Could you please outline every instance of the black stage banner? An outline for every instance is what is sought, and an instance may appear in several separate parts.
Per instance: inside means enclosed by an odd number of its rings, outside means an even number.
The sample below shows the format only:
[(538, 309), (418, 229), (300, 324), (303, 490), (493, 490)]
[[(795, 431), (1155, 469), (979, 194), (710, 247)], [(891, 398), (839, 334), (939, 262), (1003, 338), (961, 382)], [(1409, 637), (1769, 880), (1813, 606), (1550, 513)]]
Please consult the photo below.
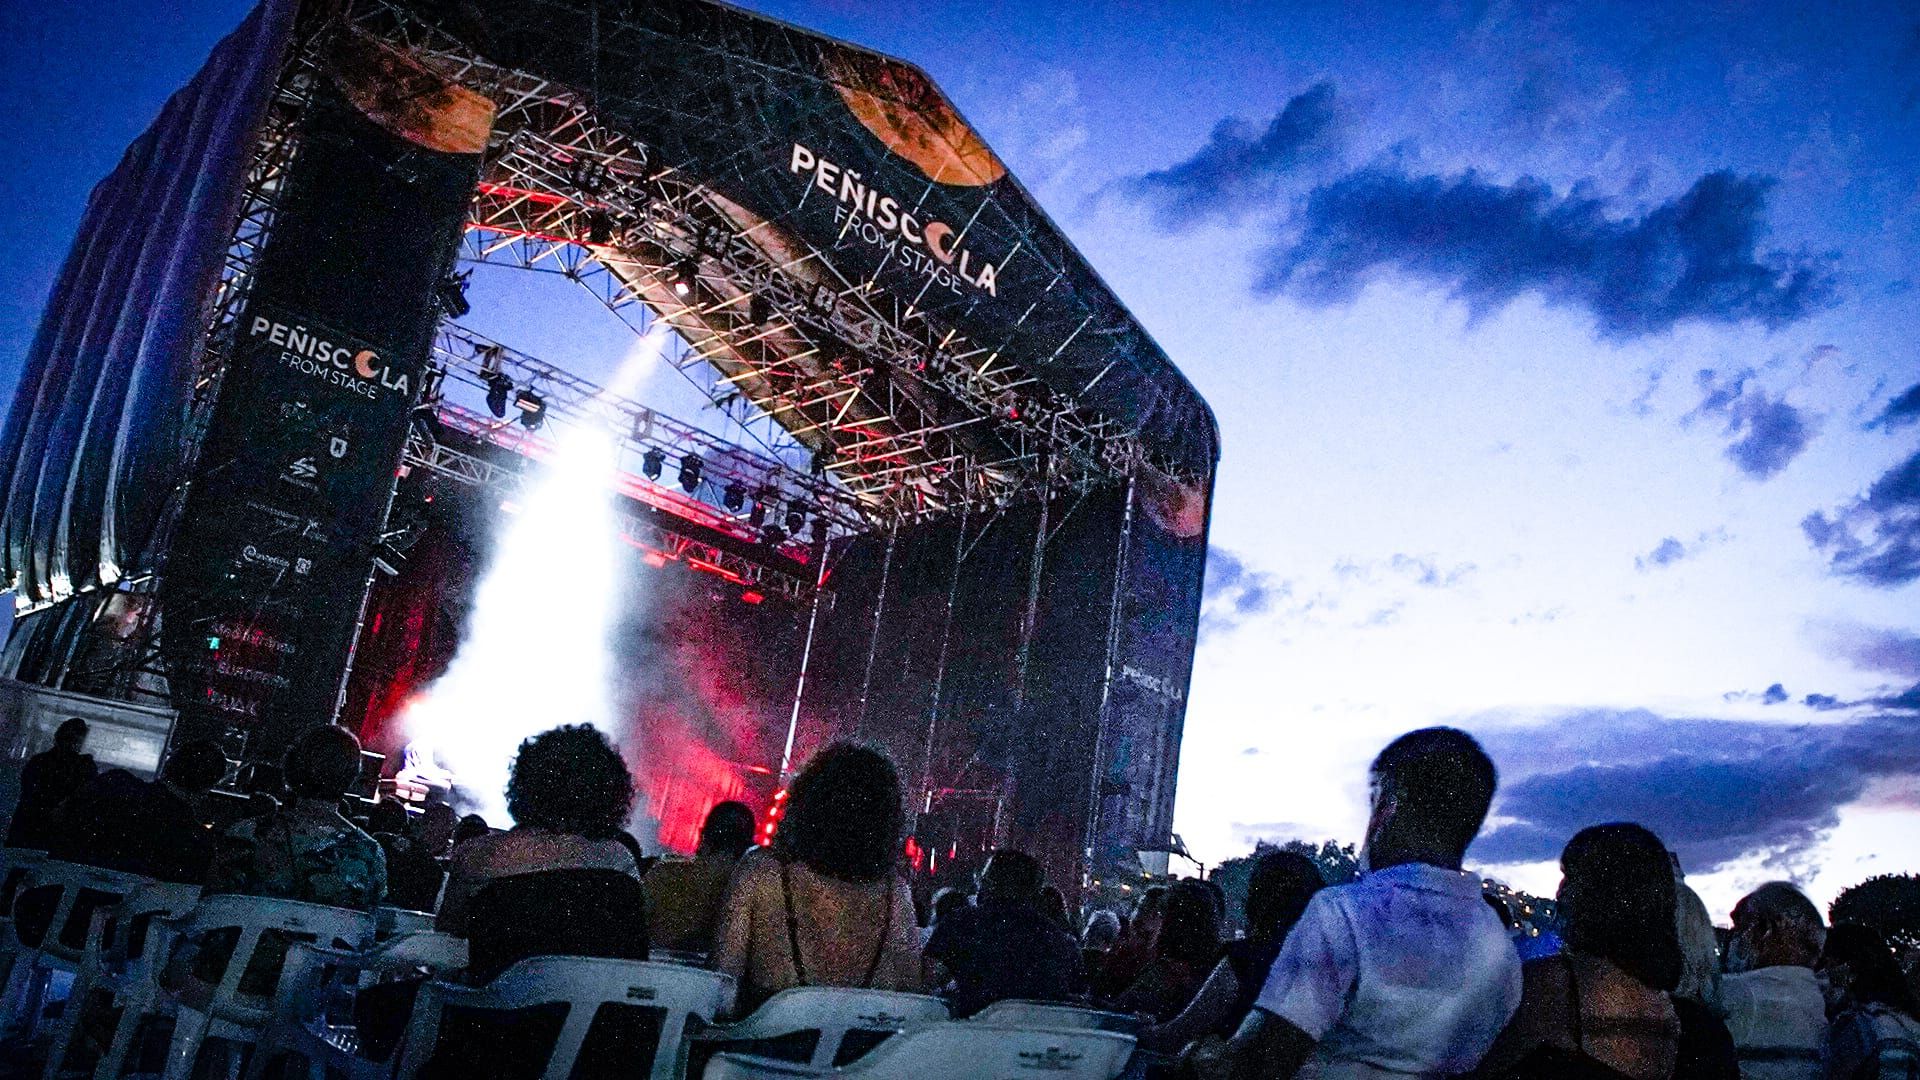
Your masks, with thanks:
[(246, 759), (273, 761), (298, 731), (332, 720), (439, 309), (435, 293), (451, 268), (493, 113), (486, 99), (436, 80), (395, 53), (366, 46), (344, 50), (335, 82), (317, 90), (278, 215), (262, 252), (197, 469), (195, 483), (167, 568), (165, 636), (181, 718), (175, 739), (244, 734)]

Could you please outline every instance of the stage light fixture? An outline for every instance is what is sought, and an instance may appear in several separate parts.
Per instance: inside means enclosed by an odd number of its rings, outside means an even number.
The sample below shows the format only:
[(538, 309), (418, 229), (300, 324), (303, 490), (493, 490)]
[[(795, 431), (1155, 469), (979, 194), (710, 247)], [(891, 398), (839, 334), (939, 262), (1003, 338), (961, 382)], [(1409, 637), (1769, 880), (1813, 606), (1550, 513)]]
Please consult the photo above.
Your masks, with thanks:
[(489, 411), (497, 418), (505, 418), (508, 402), (514, 388), (510, 379), (498, 372), (486, 376), (487, 385), (486, 400)]
[(763, 295), (756, 293), (750, 296), (748, 306), (748, 319), (751, 324), (756, 326), (763, 325), (772, 318), (772, 305)]
[(751, 527), (758, 529), (765, 525), (767, 516), (767, 507), (764, 500), (756, 500), (748, 515), (748, 521)]
[(435, 288), (436, 299), (447, 317), (458, 319), (470, 313), (472, 307), (466, 298), (466, 294), (471, 275), (470, 271), (466, 274), (448, 274)]
[(785, 543), (788, 533), (778, 525), (766, 525), (762, 531), (763, 540), (769, 545), (777, 547)]
[(814, 544), (821, 544), (826, 541), (828, 534), (828, 523), (825, 518), (816, 516), (811, 522), (811, 538)]
[(831, 445), (815, 450), (811, 459), (811, 470), (814, 476), (824, 476), (835, 459), (835, 450)]
[(698, 268), (697, 263), (691, 259), (682, 259), (673, 266), (672, 288), (677, 296), (685, 298), (692, 294), (696, 279)]
[(657, 448), (651, 448), (644, 453), (642, 462), (643, 472), (650, 481), (658, 481), (663, 473), (665, 458), (664, 452)]
[(702, 459), (696, 454), (688, 453), (681, 459), (678, 476), (679, 485), (690, 494), (697, 491), (701, 482), (704, 464)]
[(738, 513), (743, 509), (746, 499), (746, 492), (744, 486), (736, 482), (727, 485), (723, 492), (723, 504), (729, 512)]
[(613, 225), (610, 216), (603, 211), (597, 211), (589, 215), (588, 243), (598, 245), (606, 245), (612, 243), (613, 233)]
[(544, 398), (530, 389), (525, 389), (517, 394), (513, 403), (520, 412), (519, 421), (528, 431), (538, 430), (544, 422), (546, 414), (546, 404)]
[(807, 517), (797, 505), (788, 509), (784, 519), (786, 533), (791, 534), (798, 534), (805, 525)]

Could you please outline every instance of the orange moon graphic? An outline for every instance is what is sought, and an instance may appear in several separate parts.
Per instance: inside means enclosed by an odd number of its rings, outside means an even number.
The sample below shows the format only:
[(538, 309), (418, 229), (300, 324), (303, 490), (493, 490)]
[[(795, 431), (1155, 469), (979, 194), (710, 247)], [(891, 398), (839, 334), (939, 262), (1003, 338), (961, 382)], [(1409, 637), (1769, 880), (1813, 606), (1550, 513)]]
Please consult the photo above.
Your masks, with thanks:
[(1002, 163), (921, 72), (885, 57), (850, 49), (842, 49), (825, 53), (826, 75), (854, 117), (892, 152), (915, 166), (927, 179), (947, 185), (977, 187), (995, 183), (1007, 173)]
[(934, 221), (927, 224), (924, 229), (925, 244), (940, 261), (946, 264), (952, 264), (955, 256), (951, 246), (942, 243), (952, 234), (952, 228), (942, 222)]
[(353, 362), (356, 373), (361, 377), (370, 380), (376, 378), (378, 372), (372, 367), (372, 362), (378, 359), (377, 354), (370, 350), (363, 350), (355, 355)]

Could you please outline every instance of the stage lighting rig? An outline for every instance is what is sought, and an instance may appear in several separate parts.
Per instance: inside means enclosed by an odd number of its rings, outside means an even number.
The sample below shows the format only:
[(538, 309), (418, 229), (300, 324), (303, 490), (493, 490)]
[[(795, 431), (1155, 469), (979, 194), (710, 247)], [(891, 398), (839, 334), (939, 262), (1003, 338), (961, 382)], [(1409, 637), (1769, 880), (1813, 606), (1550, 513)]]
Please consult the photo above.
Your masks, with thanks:
[(799, 504), (795, 504), (788, 509), (784, 519), (785, 531), (790, 535), (796, 535), (804, 528), (807, 518)]
[(661, 477), (664, 469), (665, 455), (663, 451), (657, 448), (650, 448), (643, 454), (642, 463), (643, 472), (648, 480), (657, 482)]
[(683, 298), (690, 297), (694, 289), (698, 268), (697, 264), (692, 258), (677, 261), (673, 268), (672, 288), (676, 295)]
[(701, 482), (704, 465), (703, 461), (697, 454), (688, 453), (682, 457), (679, 469), (678, 480), (683, 490), (691, 494), (697, 492)]
[(605, 211), (596, 211), (589, 216), (588, 243), (595, 245), (607, 245), (612, 243), (614, 231), (611, 217)]
[(772, 306), (765, 296), (755, 293), (750, 296), (748, 306), (748, 320), (752, 325), (759, 326), (766, 324), (772, 318)]
[(529, 388), (521, 391), (516, 396), (513, 403), (520, 412), (519, 421), (528, 431), (538, 430), (544, 422), (546, 415), (546, 403), (544, 398)]
[(778, 525), (766, 525), (762, 531), (762, 536), (766, 544), (773, 547), (778, 547), (785, 543), (788, 533)]
[(763, 491), (755, 497), (754, 504), (748, 514), (748, 521), (750, 526), (756, 529), (762, 528), (766, 523), (768, 512), (768, 494)]
[(511, 379), (497, 371), (485, 376), (487, 384), (486, 401), (489, 411), (497, 418), (505, 418), (509, 399), (513, 392), (513, 385)]
[(746, 500), (746, 491), (743, 485), (734, 482), (728, 484), (723, 491), (723, 504), (728, 511), (737, 514), (744, 508)]

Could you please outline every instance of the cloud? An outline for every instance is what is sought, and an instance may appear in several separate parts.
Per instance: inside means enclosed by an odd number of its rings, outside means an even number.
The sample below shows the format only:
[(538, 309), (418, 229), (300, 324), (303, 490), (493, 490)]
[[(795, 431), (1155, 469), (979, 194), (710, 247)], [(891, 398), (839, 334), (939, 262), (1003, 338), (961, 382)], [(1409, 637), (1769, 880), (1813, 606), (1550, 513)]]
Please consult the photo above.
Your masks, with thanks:
[(1392, 569), (1408, 577), (1415, 585), (1431, 588), (1450, 588), (1460, 583), (1477, 570), (1477, 565), (1471, 562), (1462, 562), (1449, 567), (1442, 567), (1432, 556), (1413, 556), (1396, 552), (1391, 558), (1389, 564)]
[(1909, 424), (1920, 422), (1920, 383), (1916, 383), (1893, 399), (1877, 417), (1866, 425), (1866, 429), (1885, 428), (1889, 430), (1896, 430)]
[(1176, 230), (1271, 197), (1276, 179), (1305, 164), (1330, 155), (1338, 141), (1334, 86), (1323, 81), (1291, 99), (1261, 132), (1235, 117), (1223, 120), (1213, 130), (1206, 144), (1189, 158), (1171, 166), (1130, 178), (1125, 186), (1129, 193), (1152, 208), (1161, 227)]
[(1677, 538), (1669, 536), (1663, 539), (1652, 551), (1635, 559), (1636, 569), (1643, 572), (1655, 568), (1668, 566), (1685, 558), (1688, 550)]
[(1689, 320), (1785, 326), (1829, 305), (1835, 292), (1832, 273), (1824, 260), (1757, 252), (1770, 180), (1715, 171), (1700, 178), (1689, 191), (1636, 217), (1610, 217), (1606, 201), (1581, 194), (1556, 195), (1544, 182), (1528, 178), (1506, 186), (1470, 172), (1458, 177), (1413, 176), (1375, 166), (1316, 189), (1307, 202), (1296, 241), (1274, 253), (1258, 288), (1267, 292), (1289, 291), (1322, 304), (1347, 301), (1383, 269), (1448, 286), (1479, 315), (1497, 310), (1525, 293), (1537, 294), (1550, 303), (1590, 311), (1603, 338), (1626, 340), (1662, 332)]
[[(1784, 703), (1790, 700), (1791, 696), (1784, 688), (1783, 683), (1773, 683), (1762, 692), (1743, 691), (1730, 691), (1723, 694), (1722, 699), (1728, 702), (1757, 701), (1763, 705), (1774, 705)], [(1835, 704), (1853, 704), (1836, 702)]]
[(1820, 710), (1828, 710), (1846, 707), (1848, 703), (1842, 701), (1834, 695), (1815, 693), (1809, 693), (1803, 698), (1803, 703), (1808, 707)]
[(1920, 451), (1880, 476), (1864, 495), (1828, 513), (1813, 512), (1800, 522), (1803, 532), (1816, 551), (1827, 558), (1831, 573), (1882, 588), (1895, 588), (1920, 579)]
[(1749, 385), (1755, 373), (1747, 368), (1722, 383), (1713, 369), (1702, 369), (1695, 377), (1703, 393), (1703, 400), (1682, 422), (1688, 422), (1701, 417), (1713, 417), (1724, 421), (1724, 434), (1732, 439), (1724, 451), (1726, 457), (1751, 479), (1764, 480), (1780, 472), (1808, 446), (1817, 424), (1783, 399), (1770, 397), (1761, 386)]
[(1920, 678), (1920, 636), (1894, 629), (1871, 627), (1855, 623), (1841, 623), (1826, 626), (1824, 636), (1827, 655), (1844, 660), (1858, 669), (1910, 678)]
[(1678, 851), (1689, 873), (1705, 873), (1741, 857), (1760, 854), (1776, 865), (1806, 855), (1837, 822), (1840, 808), (1862, 797), (1876, 780), (1920, 774), (1920, 719), (1885, 712), (1847, 721), (1804, 725), (1663, 717), (1646, 711), (1588, 710), (1554, 717), (1544, 724), (1482, 731), (1482, 740), (1508, 777), (1493, 812), (1502, 821), (1475, 844), (1472, 857), (1485, 864), (1553, 860), (1571, 834), (1590, 824), (1623, 820), (1641, 822)]
[(1275, 602), (1291, 595), (1291, 584), (1266, 572), (1249, 567), (1238, 555), (1222, 547), (1209, 547), (1200, 630), (1202, 637), (1229, 631), (1249, 620), (1272, 611)]

